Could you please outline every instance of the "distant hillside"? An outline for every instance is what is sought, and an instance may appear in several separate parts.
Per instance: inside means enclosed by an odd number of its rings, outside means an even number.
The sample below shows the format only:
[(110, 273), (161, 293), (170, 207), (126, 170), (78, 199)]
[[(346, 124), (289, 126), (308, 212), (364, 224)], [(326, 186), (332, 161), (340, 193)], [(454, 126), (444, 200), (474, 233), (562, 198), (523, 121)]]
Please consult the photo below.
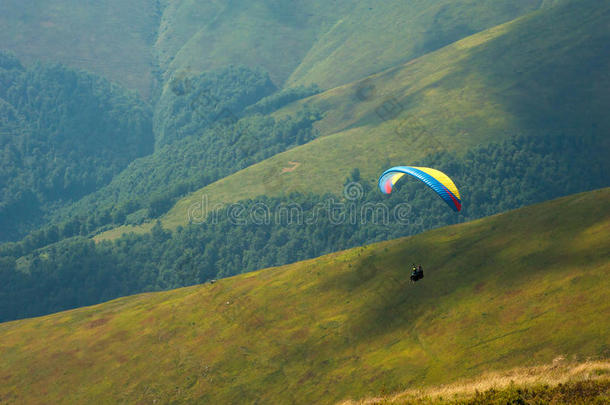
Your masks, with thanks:
[[(191, 194), (178, 202), (161, 221), (167, 226), (185, 225), (188, 221), (188, 209), (206, 195), (210, 202), (222, 204), (263, 195), (278, 195), (295, 191), (320, 193), (340, 193), (346, 174), (356, 167), (360, 169), (363, 178), (373, 184), (381, 169), (390, 164), (407, 164), (420, 161), (437, 152), (448, 152), (463, 156), (469, 149), (521, 135), (531, 137), (565, 134), (597, 143), (599, 150), (610, 150), (607, 134), (610, 129), (607, 111), (610, 106), (610, 79), (606, 71), (610, 63), (610, 54), (607, 49), (610, 38), (607, 22), (610, 17), (610, 5), (591, 0), (565, 2), (562, 6), (546, 9), (475, 35), (415, 60), (345, 86), (339, 87), (290, 105), (277, 112), (275, 116), (291, 115), (308, 104), (324, 112), (326, 117), (316, 124), (322, 137), (251, 166)], [(141, 228), (122, 228), (107, 234), (111, 238), (125, 231), (150, 229), (151, 225)], [(607, 158), (594, 164), (609, 172)], [(582, 151), (581, 157), (588, 157), (588, 152)]]
[(417, 57), (472, 34), (536, 10), (544, 4), (555, 3), (536, 0), (468, 0), (388, 1), (372, 3), (364, 0), (309, 1), (267, 0), (255, 2), (244, 0), (204, 2), (187, 1), (170, 3), (164, 12), (156, 48), (162, 70), (172, 72), (188, 69), (203, 71), (234, 63), (243, 63), (251, 67), (264, 67), (278, 86), (316, 83), (325, 88), (336, 87)]
[(12, 50), (26, 65), (36, 60), (60, 63), (75, 68), (83, 68), (120, 83), (126, 87), (137, 90), (144, 96), (150, 96), (155, 78), (155, 62), (152, 51), (160, 18), (161, 8), (159, 0), (137, 0), (133, 1), (111, 0), (82, 1), (78, 0), (35, 1), (3, 0), (0, 5), (0, 48)]
[(355, 80), (436, 49), (471, 34), (528, 13), (556, 1), (530, 0), (434, 0), (410, 2), (395, 0), (379, 2), (372, 6), (369, 1), (355, 0), (322, 1), (265, 0), (254, 2), (243, 0), (193, 1), (140, 0), (127, 2), (115, 0), (89, 2), (62, 0), (41, 3), (4, 0), (0, 6), (0, 45), (13, 51), (27, 63), (40, 59), (90, 70), (138, 91), (146, 97), (153, 96), (160, 81), (177, 71), (190, 70), (200, 73), (240, 62), (252, 68), (265, 68), (279, 86), (315, 82), (329, 88)]
[[(279, 268), (269, 269), (180, 290), (122, 298), (108, 303), (43, 317), (0, 324), (0, 398), (10, 403), (145, 402), (241, 403), (257, 401), (279, 403), (330, 403), (349, 398), (356, 399), (475, 377), (484, 372), (549, 363), (560, 355), (571, 359), (608, 358), (610, 354), (607, 338), (610, 332), (607, 278), (610, 270), (610, 188), (556, 200), (468, 223), (440, 229), (412, 237), (362, 247)], [(424, 263), (426, 277), (414, 286), (408, 283), (409, 263)]]

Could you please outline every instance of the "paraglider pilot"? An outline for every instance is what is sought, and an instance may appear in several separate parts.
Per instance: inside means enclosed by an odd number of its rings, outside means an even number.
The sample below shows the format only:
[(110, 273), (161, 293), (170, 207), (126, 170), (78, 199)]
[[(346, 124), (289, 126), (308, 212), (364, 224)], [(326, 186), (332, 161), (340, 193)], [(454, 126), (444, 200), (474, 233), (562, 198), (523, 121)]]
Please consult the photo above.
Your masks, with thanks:
[(423, 273), (423, 269), (421, 265), (421, 263), (417, 268), (413, 263), (412, 272), (410, 278), (412, 282), (415, 282), (423, 278), (424, 277)]

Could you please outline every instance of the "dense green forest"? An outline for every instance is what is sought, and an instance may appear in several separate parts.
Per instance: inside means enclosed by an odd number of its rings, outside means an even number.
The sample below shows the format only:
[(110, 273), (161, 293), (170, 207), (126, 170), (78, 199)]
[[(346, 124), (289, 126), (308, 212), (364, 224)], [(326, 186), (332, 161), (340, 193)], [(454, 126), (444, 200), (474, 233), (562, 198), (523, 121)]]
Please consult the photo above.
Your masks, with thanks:
[[(0, 287), (0, 320), (27, 317), (95, 303), (128, 294), (174, 288), (270, 266), (283, 264), (317, 256), (341, 249), (417, 233), (432, 228), (468, 220), (576, 192), (608, 186), (609, 164), (596, 136), (585, 133), (577, 136), (555, 133), (542, 136), (523, 136), (473, 150), (462, 157), (445, 151), (428, 157), (417, 164), (436, 167), (453, 177), (462, 192), (464, 207), (460, 214), (456, 214), (422, 184), (416, 181), (402, 180), (399, 190), (390, 196), (383, 196), (374, 186), (362, 180), (356, 167), (347, 180), (343, 197), (332, 195), (294, 194), (277, 198), (262, 197), (237, 203), (209, 215), (205, 222), (192, 224), (171, 232), (158, 225), (148, 235), (126, 235), (115, 241), (96, 244), (88, 238), (76, 237), (33, 251), (35, 243), (31, 240), (0, 246), (0, 278), (7, 281)], [(425, 264), (425, 257), (411, 259)]]
[(0, 51), (0, 241), (15, 239), (43, 223), (44, 216), (57, 207), (69, 204), (107, 184), (134, 159), (152, 152), (152, 113), (148, 105), (133, 93), (92, 74), (76, 71), (59, 65), (38, 63), (26, 68), (11, 54)]
[(235, 66), (231, 65), (225, 68), (195, 75), (188, 72), (181, 72), (170, 79), (166, 89), (162, 93), (155, 106), (154, 125), (157, 145), (162, 146), (184, 138), (191, 135), (198, 135), (205, 129), (217, 123), (231, 123), (237, 121), (245, 108), (274, 92), (276, 88), (269, 78), (268, 74), (242, 66)]
[(171, 207), (178, 197), (289, 148), (308, 142), (318, 135), (311, 124), (321, 118), (321, 113), (307, 107), (290, 116), (278, 120), (264, 115), (288, 103), (318, 92), (316, 87), (299, 87), (278, 92), (266, 73), (240, 66), (232, 66), (196, 75), (179, 74), (172, 78), (157, 103), (153, 114), (148, 105), (118, 86), (86, 73), (74, 71), (62, 66), (39, 63), (27, 69), (9, 53), (1, 53), (0, 58), (0, 147), (4, 151), (0, 171), (0, 241), (16, 240), (28, 233), (28, 241), (37, 240), (36, 247), (76, 235), (87, 235), (103, 226), (137, 223), (161, 215)]
[(289, 148), (313, 140), (318, 134), (311, 125), (321, 117), (318, 111), (302, 110), (296, 116), (277, 120), (271, 117), (258, 114), (249, 115), (235, 122), (218, 125), (203, 131), (200, 136), (192, 136), (162, 147), (152, 155), (137, 160), (105, 187), (58, 213), (56, 221), (60, 226), (66, 222), (85, 224), (81, 234), (85, 235), (104, 225), (130, 223), (139, 223), (144, 219), (156, 218), (171, 208), (176, 198)]

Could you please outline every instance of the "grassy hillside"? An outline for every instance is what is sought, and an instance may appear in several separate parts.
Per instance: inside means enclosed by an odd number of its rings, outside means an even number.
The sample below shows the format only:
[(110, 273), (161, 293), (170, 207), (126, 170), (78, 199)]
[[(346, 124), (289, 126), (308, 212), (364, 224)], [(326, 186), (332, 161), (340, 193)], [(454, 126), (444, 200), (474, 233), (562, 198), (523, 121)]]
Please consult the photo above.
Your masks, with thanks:
[[(312, 260), (173, 291), (129, 297), (96, 306), (0, 325), (0, 398), (9, 402), (98, 403), (195, 401), (210, 403), (266, 402), (281, 403), (330, 403), (343, 399), (365, 397), (473, 377), (486, 371), (545, 364), (560, 355), (573, 359), (608, 358), (610, 326), (607, 278), (610, 270), (610, 188), (559, 199), (507, 213), (406, 238), (341, 252)], [(413, 286), (407, 282), (410, 262), (422, 262), (427, 270), (425, 280)]]
[(268, 70), (279, 85), (290, 79), (291, 85), (303, 82), (318, 82), (330, 88), (375, 72), (447, 44), (465, 36), (535, 10), (546, 2), (535, 0), (486, 0), (475, 5), (473, 0), (412, 2), (390, 1), (370, 7), (369, 2), (348, 0), (332, 1), (311, 1), (267, 0), (254, 3), (243, 0), (200, 1), (190, 0), (175, 2), (160, 0), (140, 0), (129, 2), (110, 0), (84, 3), (72, 0), (58, 0), (41, 4), (27, 4), (14, 0), (5, 0), (0, 6), (0, 46), (13, 51), (26, 63), (38, 59), (49, 60), (93, 71), (148, 96), (159, 66), (161, 73), (190, 69), (201, 72), (235, 63), (243, 63)]
[[(171, 228), (188, 223), (188, 209), (200, 203), (204, 194), (211, 206), (233, 202), (263, 194), (274, 195), (294, 191), (339, 193), (347, 173), (355, 167), (359, 167), (364, 179), (374, 182), (383, 167), (389, 164), (404, 164), (417, 161), (432, 153), (443, 150), (462, 153), (475, 146), (521, 134), (568, 133), (573, 135), (600, 138), (600, 148), (610, 148), (605, 134), (610, 128), (607, 109), (610, 104), (610, 78), (607, 74), (610, 60), (607, 44), (610, 39), (607, 21), (610, 16), (610, 4), (600, 4), (592, 0), (585, 0), (547, 9), (472, 36), (428, 55), (360, 81), (333, 89), (282, 109), (275, 115), (294, 113), (306, 102), (326, 112), (325, 118), (316, 125), (324, 136), (307, 144), (279, 154), (199, 190), (179, 201), (162, 220), (164, 226)], [(127, 231), (145, 232), (151, 225), (140, 227), (122, 227), (100, 235), (98, 239), (113, 238)]]
[(319, 35), (304, 59), (291, 75), (288, 81), (288, 85), (317, 83), (324, 88), (332, 88), (383, 70), (440, 48), (465, 37), (531, 12), (542, 6), (544, 2), (527, 0), (509, 1), (502, 0), (420, 1), (409, 1), (392, 0), (373, 4), (367, 1), (357, 2), (349, 12), (340, 16), (331, 28)]
[(38, 2), (25, 2), (18, 0), (3, 0), (0, 6), (0, 47), (14, 51), (20, 59), (27, 63), (39, 59), (62, 63), (71, 67), (83, 68), (120, 83), (129, 88), (136, 89), (146, 97), (149, 93), (153, 82), (154, 59), (151, 51), (155, 40), (160, 11), (155, 0), (139, 0), (126, 2), (119, 0), (103, 0), (92, 2), (85, 2), (77, 0), (61, 0)]
[(234, 63), (244, 63), (252, 67), (262, 67), (269, 71), (276, 84), (294, 85), (316, 83), (325, 88), (331, 88), (361, 78), (441, 47), (471, 34), (518, 17), (539, 8), (544, 2), (537, 0), (459, 0), (405, 1), (393, 0), (373, 4), (363, 0), (313, 1), (266, 0), (253, 3), (245, 0), (198, 2), (190, 0), (170, 3), (165, 10), (156, 47), (162, 69), (170, 72), (191, 69), (202, 71)]

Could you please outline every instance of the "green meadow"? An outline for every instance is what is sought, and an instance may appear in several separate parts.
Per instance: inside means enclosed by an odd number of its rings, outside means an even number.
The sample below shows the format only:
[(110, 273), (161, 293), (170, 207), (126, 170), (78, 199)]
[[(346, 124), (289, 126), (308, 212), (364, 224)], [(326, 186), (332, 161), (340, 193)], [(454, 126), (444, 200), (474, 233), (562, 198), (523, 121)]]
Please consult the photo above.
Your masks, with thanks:
[[(610, 329), (607, 279), (610, 271), (610, 188), (562, 198), (498, 215), (405, 238), (352, 249), (311, 260), (167, 292), (143, 294), (52, 315), (0, 324), (0, 402), (21, 403), (330, 403), (350, 399), (354, 400), (477, 377), (483, 373), (550, 363), (560, 355), (575, 361), (608, 358)], [(426, 278), (414, 285), (408, 282), (411, 262), (424, 264)]]

